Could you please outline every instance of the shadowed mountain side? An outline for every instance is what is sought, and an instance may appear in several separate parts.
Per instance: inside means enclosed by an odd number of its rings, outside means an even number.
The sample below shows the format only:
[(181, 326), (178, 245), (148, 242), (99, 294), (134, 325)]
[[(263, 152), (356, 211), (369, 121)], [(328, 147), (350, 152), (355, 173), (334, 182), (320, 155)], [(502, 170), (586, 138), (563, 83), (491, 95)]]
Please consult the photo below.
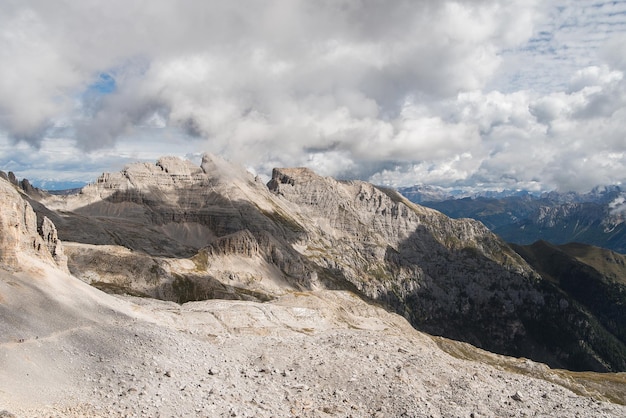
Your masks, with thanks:
[[(215, 192), (205, 193), (202, 205), (185, 206), (189, 200), (184, 190), (178, 191), (180, 203), (169, 203), (159, 192), (142, 190), (131, 193), (117, 191), (102, 201), (52, 216), (62, 225), (58, 232), (65, 241), (84, 245), (68, 244), (69, 266), (72, 273), (83, 280), (111, 293), (127, 292), (140, 294), (181, 303), (212, 298), (258, 300), (267, 300), (290, 290), (304, 290), (318, 287), (357, 290), (336, 271), (318, 266), (295, 249), (298, 243), (307, 241), (307, 233), (298, 220), (277, 207), (273, 210), (262, 210), (254, 202), (229, 199)], [(51, 212), (43, 208), (41, 213)]]
[(558, 246), (560, 250), (595, 269), (608, 279), (626, 285), (626, 256), (604, 248), (574, 242)]
[[(102, 286), (106, 283), (119, 286), (119, 290), (130, 289), (158, 298), (180, 302), (213, 298), (266, 300), (289, 289), (309, 289), (317, 283), (317, 267), (293, 248), (293, 242), (304, 240), (302, 227), (295, 220), (273, 212), (263, 212), (251, 202), (226, 199), (212, 192), (201, 209), (167, 204), (146, 192), (141, 192), (142, 200), (135, 199), (132, 203), (145, 209), (142, 215), (133, 209), (132, 217), (116, 206), (128, 207), (128, 194), (122, 195), (115, 193), (105, 200), (77, 209), (78, 215), (67, 214), (60, 232), (65, 239), (83, 244), (98, 244), (98, 246), (80, 245), (68, 245), (69, 265), (73, 274), (112, 292), (115, 288)], [(103, 240), (100, 234), (75, 236), (76, 224), (84, 220), (97, 225), (117, 250), (102, 248)], [(122, 219), (101, 215), (115, 210)], [(281, 286), (273, 286), (271, 282), (280, 282)]]
[[(204, 195), (202, 207), (187, 206), (183, 203), (170, 203), (165, 200), (158, 200), (159, 193), (151, 190), (141, 190), (130, 193), (118, 191), (101, 201), (92, 203), (75, 209), (71, 212), (60, 212), (56, 219), (60, 236), (62, 240), (92, 244), (119, 245), (154, 256), (166, 256), (189, 257), (221, 237), (248, 229), (256, 236), (262, 232), (287, 239), (298, 240), (300, 234), (303, 230), (296, 221), (268, 211), (264, 212), (251, 201), (231, 200), (213, 191)], [(186, 196), (182, 195), (179, 200), (184, 201)]]
[(522, 319), (522, 311), (538, 311), (544, 303), (544, 295), (536, 289), (536, 283), (541, 280), (538, 276), (509, 269), (487, 256), (476, 246), (468, 246), (460, 248), (449, 248), (442, 245), (425, 226), (419, 228), (395, 250), (389, 249), (385, 257), (390, 269), (390, 276), (407, 277), (380, 297), (410, 320), (417, 328), (435, 335), (445, 335), (496, 352), (519, 356), (525, 351), (521, 346), (527, 336)]
[(621, 343), (578, 303), (551, 283), (537, 276), (515, 271), (488, 257), (475, 246), (451, 249), (443, 245), (424, 226), (419, 228), (396, 249), (388, 247), (385, 256), (386, 266), (377, 272), (378, 287), (385, 290), (375, 295), (356, 285), (368, 295), (406, 317), (418, 329), (432, 334), (467, 342), (490, 351), (518, 357), (529, 357), (556, 367), (575, 370), (613, 371), (626, 369), (626, 354)]
[(567, 296), (567, 302), (558, 302), (562, 309), (568, 309), (572, 306), (580, 306), (587, 314), (588, 319), (583, 319), (576, 327), (580, 329), (585, 328), (587, 333), (594, 335), (596, 340), (605, 340), (599, 336), (610, 334), (612, 338), (604, 342), (603, 346), (593, 344), (595, 351), (613, 352), (612, 356), (622, 355), (621, 367), (625, 367), (626, 343), (626, 286), (624, 282), (624, 275), (619, 272), (626, 273), (626, 269), (615, 262), (623, 262), (624, 256), (600, 248), (575, 244), (556, 246), (541, 240), (528, 246), (513, 246), (513, 248), (547, 279), (551, 281), (550, 286), (557, 288)]

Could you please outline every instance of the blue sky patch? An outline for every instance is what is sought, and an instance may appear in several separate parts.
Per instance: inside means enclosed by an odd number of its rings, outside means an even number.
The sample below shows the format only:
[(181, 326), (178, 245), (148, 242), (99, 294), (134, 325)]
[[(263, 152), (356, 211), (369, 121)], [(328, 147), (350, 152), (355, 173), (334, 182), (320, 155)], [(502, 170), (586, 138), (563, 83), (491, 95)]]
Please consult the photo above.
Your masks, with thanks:
[(111, 75), (107, 73), (101, 73), (97, 81), (89, 86), (88, 90), (93, 92), (98, 93), (105, 95), (114, 92), (116, 89), (116, 83), (115, 78)]

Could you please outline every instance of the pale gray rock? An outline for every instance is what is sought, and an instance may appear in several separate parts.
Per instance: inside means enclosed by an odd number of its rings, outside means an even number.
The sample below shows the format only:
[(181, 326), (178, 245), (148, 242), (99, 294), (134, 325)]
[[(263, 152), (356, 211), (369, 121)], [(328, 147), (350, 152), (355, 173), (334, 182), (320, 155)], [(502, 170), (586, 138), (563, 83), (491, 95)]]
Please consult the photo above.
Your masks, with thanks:
[(67, 263), (67, 257), (64, 253), (63, 246), (58, 237), (56, 227), (48, 217), (44, 216), (38, 231), (44, 242), (50, 254), (59, 267), (67, 271), (68, 270)]
[(512, 399), (519, 402), (523, 402), (524, 400), (524, 396), (518, 391), (516, 391), (511, 397)]
[(211, 257), (221, 255), (232, 255), (248, 257), (256, 256), (260, 253), (259, 243), (249, 230), (246, 229), (217, 239), (207, 247), (206, 252), (208, 257)]
[(46, 241), (42, 236), (43, 230), (39, 230), (37, 226), (37, 217), (31, 206), (22, 196), (15, 185), (0, 178), (0, 231), (0, 263), (17, 268), (20, 264), (19, 257), (26, 254), (34, 254), (41, 259), (51, 263), (55, 262), (51, 248), (57, 256), (56, 261), (61, 268), (66, 266), (61, 243), (57, 238), (53, 223), (44, 221), (45, 227)]

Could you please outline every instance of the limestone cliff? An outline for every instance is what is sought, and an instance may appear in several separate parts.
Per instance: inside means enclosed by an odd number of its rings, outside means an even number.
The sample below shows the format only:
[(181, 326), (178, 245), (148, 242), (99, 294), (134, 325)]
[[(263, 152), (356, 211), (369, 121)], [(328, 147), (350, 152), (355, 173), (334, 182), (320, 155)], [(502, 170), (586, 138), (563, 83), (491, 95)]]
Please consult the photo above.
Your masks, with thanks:
[(62, 244), (58, 238), (55, 226), (49, 219), (44, 217), (39, 228), (37, 217), (31, 206), (20, 193), (16, 187), (17, 183), (16, 179), (12, 176), (13, 182), (0, 177), (0, 232), (0, 263), (15, 268), (20, 266), (19, 258), (23, 255), (33, 255), (67, 270), (67, 259), (64, 254)]
[(314, 261), (324, 272), (346, 280), (368, 297), (379, 301), (405, 315), (413, 324), (434, 334), (452, 336), (500, 351), (521, 352), (515, 341), (527, 339), (521, 311), (540, 311), (544, 301), (543, 294), (534, 286), (539, 277), (524, 261), (480, 223), (470, 220), (453, 220), (435, 211), (412, 204), (395, 192), (358, 181), (344, 182), (318, 176), (306, 169), (276, 169), (268, 186), (280, 198), (296, 204), (315, 232), (302, 249), (302, 253)]

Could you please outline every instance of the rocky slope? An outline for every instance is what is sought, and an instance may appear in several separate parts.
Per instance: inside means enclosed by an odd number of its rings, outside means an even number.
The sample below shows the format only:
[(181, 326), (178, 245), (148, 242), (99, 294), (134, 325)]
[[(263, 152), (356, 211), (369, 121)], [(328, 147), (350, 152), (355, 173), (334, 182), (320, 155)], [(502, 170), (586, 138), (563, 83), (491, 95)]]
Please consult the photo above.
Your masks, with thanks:
[[(552, 370), (541, 364), (489, 354), (465, 344), (430, 337), (411, 328), (403, 318), (375, 307), (344, 291), (288, 292), (269, 303), (215, 300), (178, 304), (146, 298), (109, 296), (71, 276), (58, 265), (47, 245), (33, 248), (29, 243), (45, 243), (34, 227), (36, 219), (28, 202), (8, 183), (0, 179), (1, 236), (13, 239), (3, 242), (0, 267), (0, 417), (166, 416), (311, 417), (341, 416), (368, 417), (529, 416), (576, 416), (617, 417), (626, 414), (626, 407), (608, 401), (623, 398), (626, 379), (619, 374), (597, 376), (591, 373), (580, 376)], [(448, 355), (438, 347), (443, 347), (455, 356)]]
[[(205, 155), (200, 167), (175, 158), (163, 158), (155, 164), (135, 164), (120, 173), (104, 175), (76, 195), (35, 197), (31, 202), (37, 212), (53, 221), (66, 244), (70, 271), (82, 280), (109, 291), (142, 294), (178, 302), (220, 298), (267, 301), (295, 290), (346, 289), (403, 315), (419, 330), (468, 342), (494, 352), (531, 358), (570, 369), (609, 371), (626, 370), (624, 350), (603, 352), (606, 342), (615, 338), (608, 331), (585, 326), (595, 320), (548, 281), (542, 279), (527, 263), (479, 222), (468, 220), (453, 220), (436, 211), (412, 204), (395, 192), (358, 181), (344, 182), (319, 176), (307, 169), (276, 169), (267, 187), (245, 171), (214, 156)], [(545, 323), (558, 328), (569, 338), (555, 342), (545, 331)]]

